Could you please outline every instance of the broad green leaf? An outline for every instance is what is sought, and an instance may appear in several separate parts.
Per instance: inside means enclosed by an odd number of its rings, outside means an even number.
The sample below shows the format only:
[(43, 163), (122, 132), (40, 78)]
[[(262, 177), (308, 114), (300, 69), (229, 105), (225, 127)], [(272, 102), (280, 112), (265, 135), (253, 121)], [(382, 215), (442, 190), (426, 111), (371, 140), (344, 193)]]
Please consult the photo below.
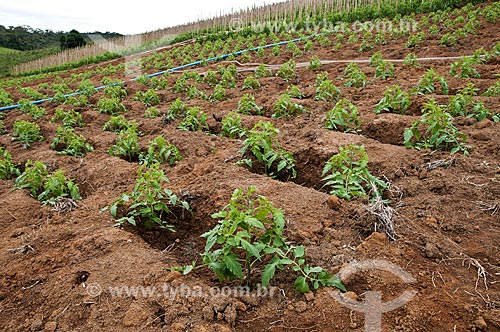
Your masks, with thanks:
[(300, 258), (304, 257), (305, 253), (305, 249), (304, 246), (299, 246), (294, 249), (294, 258)]
[(252, 254), (252, 256), (253, 256), (260, 260), (261, 259), (260, 252), (263, 248), (263, 245), (258, 243), (256, 243), (253, 245), (247, 241), (243, 239), (241, 239), (241, 244), (244, 249), (248, 252)]
[(303, 276), (301, 276), (296, 279), (294, 283), (294, 288), (298, 291), (302, 293), (307, 293), (311, 290), (310, 289), (305, 277)]
[(243, 279), (244, 277), (241, 264), (236, 260), (237, 256), (233, 254), (232, 255), (228, 255), (223, 257), (223, 260), (225, 264), (229, 271), (231, 271), (234, 275), (240, 279)]
[(183, 275), (186, 275), (190, 273), (194, 268), (194, 263), (190, 265), (188, 265), (186, 266), (182, 272), (183, 272)]
[(345, 286), (340, 279), (336, 276), (332, 276), (327, 282), (327, 286), (334, 287), (335, 287), (344, 292), (346, 292), (347, 291)]
[(113, 204), (110, 209), (110, 214), (114, 217), (118, 216), (117, 215), (117, 205), (115, 204)]
[(262, 274), (262, 287), (267, 287), (267, 286), (272, 278), (273, 278), (276, 270), (276, 263), (268, 263), (264, 268)]

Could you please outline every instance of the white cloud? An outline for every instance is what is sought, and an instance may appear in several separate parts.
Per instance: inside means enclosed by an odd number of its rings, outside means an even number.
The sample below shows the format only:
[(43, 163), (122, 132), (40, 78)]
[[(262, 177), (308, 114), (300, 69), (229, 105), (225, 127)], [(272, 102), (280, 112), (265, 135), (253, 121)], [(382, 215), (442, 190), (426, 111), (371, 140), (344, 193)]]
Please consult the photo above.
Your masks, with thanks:
[(217, 15), (221, 12), (225, 13), (255, 5), (269, 4), (276, 2), (280, 2), (284, 0), (214, 0), (210, 1), (196, 0), (165, 1), (153, 0), (143, 0), (134, 2), (94, 0), (87, 0), (83, 2), (56, 0), (41, 1), (37, 0), (24, 0), (16, 2), (4, 3), (0, 4), (0, 24), (7, 26), (28, 25), (34, 28), (68, 31), (72, 29), (76, 29), (82, 32), (109, 31), (127, 34), (139, 33), (163, 28)]

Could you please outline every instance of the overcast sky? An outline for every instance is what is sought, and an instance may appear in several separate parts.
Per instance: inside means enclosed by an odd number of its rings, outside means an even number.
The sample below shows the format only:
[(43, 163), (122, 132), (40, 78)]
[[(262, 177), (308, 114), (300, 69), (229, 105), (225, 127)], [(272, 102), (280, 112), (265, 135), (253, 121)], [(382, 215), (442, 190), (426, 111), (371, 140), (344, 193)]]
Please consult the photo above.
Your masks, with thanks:
[(228, 12), (250, 6), (275, 3), (283, 0), (156, 0), (125, 1), (107, 0), (86, 0), (82, 1), (54, 0), (3, 0), (0, 4), (0, 25), (9, 26), (27, 25), (35, 28), (67, 31), (75, 29), (81, 32), (108, 31), (126, 34), (132, 34), (155, 30), (213, 16), (221, 11)]

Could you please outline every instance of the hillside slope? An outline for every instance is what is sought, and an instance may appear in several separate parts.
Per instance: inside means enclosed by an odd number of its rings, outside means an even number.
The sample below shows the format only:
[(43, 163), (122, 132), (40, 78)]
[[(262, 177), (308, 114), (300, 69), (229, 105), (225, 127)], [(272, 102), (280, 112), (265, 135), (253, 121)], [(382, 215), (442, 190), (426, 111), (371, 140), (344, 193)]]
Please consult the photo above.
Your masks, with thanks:
[[(42, 160), (50, 174), (60, 169), (79, 186), (81, 200), (58, 199), (56, 204), (43, 205), (26, 190), (13, 190), (17, 171), (0, 180), (0, 261), (3, 267), (0, 277), (0, 330), (10, 331), (364, 331), (364, 314), (341, 305), (326, 286), (304, 296), (293, 288), (296, 272), (289, 268), (277, 272), (265, 293), (242, 293), (243, 280), (220, 281), (209, 268), (199, 268), (186, 275), (166, 268), (201, 262), (206, 242), (202, 235), (218, 224), (211, 215), (226, 207), (235, 189), (256, 186), (256, 191), (286, 213), (285, 235), (292, 244), (305, 246), (309, 263), (335, 274), (352, 263), (376, 259), (399, 266), (417, 281), (408, 285), (386, 270), (359, 272), (344, 280), (350, 300), (367, 301), (367, 291), (381, 291), (383, 303), (397, 298), (405, 291), (415, 291), (413, 299), (382, 316), (382, 331), (500, 331), (500, 211), (500, 126), (499, 122), (500, 26), (500, 2), (483, 5), (416, 17), (418, 30), (333, 33), (236, 57), (149, 79), (128, 80), (193, 60), (302, 36), (298, 33), (271, 34), (212, 41), (190, 41), (154, 53), (93, 65), (71, 71), (0, 81), (0, 101), (3, 105), (57, 95), (53, 102), (6, 111), (0, 145), (12, 155), (12, 164), (24, 172), (28, 160)], [(115, 228), (116, 219), (105, 209), (125, 192), (133, 191), (140, 165), (137, 151), (145, 154), (158, 135), (175, 145), (183, 159), (159, 165), (170, 182), (161, 184), (190, 204), (193, 213), (183, 213), (177, 208), (159, 218), (175, 227), (176, 233), (157, 226), (147, 230), (140, 219), (137, 227), (127, 224)], [(335, 196), (322, 179), (325, 164), (343, 148), (353, 144), (366, 148), (370, 173), (391, 185), (382, 194), (387, 204), (395, 210), (394, 229), (379, 216), (367, 196), (349, 200)], [(293, 155), (296, 173), (260, 164), (255, 156), (241, 153), (244, 142), (260, 120), (280, 129), (273, 143)], [(430, 138), (416, 149), (405, 147), (405, 130), (430, 114), (444, 114), (447, 136), (440, 140)], [(396, 102), (375, 112), (388, 87), (398, 85), (411, 102), (400, 112)], [(22, 119), (39, 125), (43, 140), (26, 144), (14, 131)], [(65, 125), (93, 147), (87, 151), (53, 141)], [(113, 115), (123, 115), (128, 132), (119, 133), (118, 124), (106, 125)], [(130, 154), (116, 152), (115, 144), (127, 136)], [(96, 92), (92, 87), (124, 80), (126, 84)], [(255, 282), (259, 282), (263, 267), (261, 261), (251, 271)], [(86, 91), (85, 97), (63, 98), (63, 94), (78, 90)], [(353, 104), (357, 113), (339, 103), (343, 97)], [(252, 166), (237, 161), (250, 157)], [(364, 185), (365, 192), (373, 197), (370, 185)], [(123, 206), (117, 213), (122, 217), (128, 210)], [(426, 123), (414, 126), (424, 132)], [(458, 146), (460, 151), (452, 155), (449, 151)], [(8, 165), (5, 153), (1, 165)]]

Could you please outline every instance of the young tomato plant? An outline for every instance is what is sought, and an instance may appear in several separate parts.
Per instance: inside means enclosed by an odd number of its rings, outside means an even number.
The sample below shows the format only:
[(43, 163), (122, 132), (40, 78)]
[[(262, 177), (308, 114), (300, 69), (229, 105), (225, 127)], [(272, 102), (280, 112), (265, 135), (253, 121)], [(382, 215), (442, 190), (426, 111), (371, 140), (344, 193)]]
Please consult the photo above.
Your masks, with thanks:
[(374, 111), (377, 115), (383, 112), (385, 112), (404, 114), (411, 104), (411, 100), (410, 96), (407, 92), (403, 91), (399, 85), (393, 85), (388, 87), (387, 87), (383, 97), (377, 105), (375, 106)]
[[(170, 231), (175, 231), (173, 226), (169, 222), (170, 217), (177, 217), (175, 211), (181, 208), (182, 214), (186, 211), (190, 211), (189, 203), (179, 198), (169, 189), (163, 188), (163, 184), (168, 182), (168, 178), (164, 174), (163, 170), (159, 169), (159, 164), (154, 164), (149, 167), (141, 166), (138, 171), (136, 183), (132, 192), (123, 193), (120, 198), (114, 201), (111, 206), (104, 209), (105, 210), (109, 208), (111, 215), (116, 218), (116, 227), (128, 223), (134, 226), (142, 225), (146, 228), (151, 228), (155, 225)], [(119, 213), (123, 211), (120, 207), (125, 207), (125, 213)]]
[(5, 106), (9, 106), (13, 104), (14, 104), (11, 94), (6, 91), (2, 89), (0, 89), (0, 105), (1, 107)]
[(72, 127), (70, 128), (78, 127), (82, 127), (84, 124), (82, 116), (80, 113), (73, 110), (64, 111), (63, 109), (57, 108), (55, 111), (54, 115), (51, 119), (50, 121), (53, 122), (57, 122), (61, 123), (64, 127)]
[(81, 200), (78, 185), (74, 183), (71, 179), (67, 178), (62, 170), (58, 170), (52, 174), (48, 175), (45, 179), (43, 184), (42, 191), (38, 196), (38, 199), (43, 205), (48, 204), (54, 204), (62, 198), (69, 198), (73, 200)]
[(199, 90), (197, 86), (193, 85), (192, 85), (188, 87), (188, 90), (186, 94), (188, 100), (205, 99), (207, 99), (207, 96), (200, 90)]
[(359, 67), (356, 63), (352, 62), (346, 67), (346, 68), (344, 72), (343, 79), (347, 79), (347, 82), (345, 84), (346, 87), (353, 87), (360, 88), (365, 86), (366, 84), (366, 75)]
[(217, 84), (214, 89), (214, 91), (212, 95), (210, 96), (209, 100), (213, 102), (218, 101), (223, 101), (227, 99), (227, 94), (226, 90), (223, 85), (219, 84)]
[(238, 102), (238, 113), (244, 114), (247, 115), (262, 115), (263, 111), (262, 107), (258, 106), (256, 102), (255, 98), (253, 94), (244, 94)]
[(101, 98), (98, 102), (97, 106), (99, 113), (103, 113), (113, 115), (124, 112), (126, 111), (125, 107), (118, 98)]
[(375, 198), (383, 193), (388, 186), (385, 182), (371, 174), (368, 168), (368, 156), (364, 146), (349, 145), (344, 147), (339, 147), (339, 153), (331, 157), (327, 162), (323, 170), (323, 178), (322, 180), (326, 182), (324, 186), (330, 187), (330, 194), (348, 200), (357, 197), (362, 197)]
[(481, 76), (477, 70), (473, 66), (477, 62), (471, 57), (462, 57), (461, 59), (453, 63), (450, 67), (449, 75), (453, 77), (460, 78), (480, 78)]
[(154, 89), (150, 89), (144, 92), (142, 91), (138, 91), (134, 99), (135, 100), (142, 102), (145, 106), (154, 106), (159, 104), (160, 103), (160, 99)]
[(500, 96), (500, 78), (499, 80), (490, 86), (488, 88), (482, 95), (482, 96), (491, 97)]
[(103, 127), (104, 132), (105, 131), (111, 131), (117, 133), (130, 130), (133, 131), (138, 131), (138, 126), (135, 120), (129, 121), (122, 115), (118, 115), (116, 116), (111, 116), (109, 120), (107, 121)]
[(374, 67), (375, 69), (381, 63), (384, 61), (383, 58), (382, 53), (380, 52), (375, 52), (370, 58), (370, 67)]
[(407, 54), (404, 60), (403, 64), (406, 66), (414, 67), (418, 67), (422, 66), (418, 63), (418, 58), (416, 54), (412, 52), (408, 54)]
[(283, 64), (280, 69), (277, 73), (276, 76), (283, 78), (286, 82), (297, 77), (297, 75), (295, 71), (296, 67), (296, 63), (292, 59)]
[(378, 78), (379, 78), (383, 80), (394, 77), (394, 65), (390, 62), (384, 60), (379, 63), (376, 67), (375, 76), (373, 77)]
[(208, 267), (216, 274), (220, 281), (238, 279), (244, 281), (249, 286), (255, 286), (258, 277), (262, 287), (267, 287), (277, 272), (289, 267), (298, 274), (293, 287), (301, 293), (306, 293), (321, 286), (336, 287), (344, 291), (346, 290), (341, 281), (321, 267), (312, 267), (306, 263), (306, 254), (304, 246), (291, 246), (283, 234), (286, 223), (283, 211), (275, 207), (266, 197), (256, 194), (256, 187), (250, 187), (246, 191), (240, 188), (234, 191), (229, 204), (221, 211), (212, 215), (212, 218), (219, 219), (219, 223), (211, 230), (201, 236), (206, 239), (205, 251), (201, 255), (204, 264), (198, 267), (194, 264), (181, 268), (171, 268), (175, 270), (180, 270), (187, 274), (195, 268)]
[(360, 122), (358, 116), (358, 112), (356, 106), (352, 104), (349, 100), (343, 98), (335, 105), (333, 109), (328, 112), (326, 116), (326, 128), (333, 130), (339, 130), (345, 132), (351, 132), (355, 133), (359, 132)]
[(266, 65), (262, 64), (261, 64), (255, 69), (255, 73), (254, 73), (256, 78), (261, 78), (268, 77), (272, 76), (272, 72), (268, 69), (267, 69)]
[(146, 152), (141, 153), (139, 156), (139, 163), (148, 167), (155, 164), (160, 164), (167, 163), (172, 166), (178, 161), (183, 159), (177, 147), (173, 143), (168, 143), (166, 139), (162, 136), (158, 136), (151, 142), (150, 142)]
[(306, 109), (302, 106), (292, 101), (290, 97), (286, 94), (283, 94), (273, 106), (273, 111), (272, 118), (280, 118), (284, 117), (293, 116), (306, 112)]
[(332, 81), (328, 79), (325, 79), (320, 81), (316, 89), (315, 101), (335, 102), (341, 95), (341, 91), (338, 87), (334, 85)]
[(306, 95), (302, 92), (300, 90), (297, 85), (291, 84), (287, 86), (286, 93), (286, 94), (292, 98), (299, 99), (303, 99), (305, 96)]
[(235, 112), (230, 112), (221, 120), (222, 126), (221, 135), (226, 137), (235, 139), (240, 138), (246, 135), (247, 129), (241, 125), (241, 118), (239, 114)]
[(25, 147), (29, 148), (31, 143), (42, 141), (45, 138), (41, 134), (41, 130), (40, 126), (36, 123), (31, 122), (23, 120), (15, 120), (13, 127), (13, 132), (14, 138), (12, 139), (24, 143)]
[(117, 85), (113, 85), (105, 88), (104, 90), (104, 94), (113, 99), (123, 100), (127, 95), (127, 92), (123, 85), (119, 84)]
[(93, 151), (93, 146), (86, 142), (85, 138), (81, 135), (75, 134), (73, 128), (69, 127), (58, 126), (56, 136), (53, 140), (50, 147), (54, 150), (58, 151), (57, 154), (68, 155), (73, 156), (79, 158), (83, 158), (86, 153)]
[(312, 71), (316, 71), (320, 70), (322, 65), (321, 60), (316, 56), (314, 56), (310, 59), (308, 69)]
[(47, 114), (46, 110), (43, 108), (31, 103), (31, 102), (25, 99), (23, 99), (19, 101), (20, 106), (20, 110), (24, 113), (30, 116), (35, 120), (37, 120), (41, 118)]
[(415, 48), (420, 46), (420, 42), (427, 40), (424, 32), (420, 32), (412, 35), (409, 37), (406, 43), (406, 47), (409, 48)]
[(145, 111), (145, 118), (156, 118), (161, 116), (162, 114), (162, 112), (156, 107), (148, 107)]
[(185, 103), (179, 98), (177, 98), (171, 105), (170, 107), (165, 114), (163, 120), (163, 122), (168, 124), (169, 123), (185, 114), (187, 107)]
[(181, 122), (178, 127), (179, 129), (189, 131), (208, 131), (207, 117), (205, 113), (197, 107), (189, 107), (186, 111), (184, 119)]
[(261, 86), (260, 82), (253, 76), (248, 76), (244, 81), (244, 83), (242, 87), (242, 90), (248, 89), (252, 90), (256, 90), (260, 88)]
[(492, 112), (485, 107), (481, 101), (475, 102), (472, 97), (476, 96), (479, 89), (475, 87), (473, 83), (469, 82), (466, 87), (462, 89), (454, 96), (450, 98), (450, 103), (448, 107), (450, 114), (454, 117), (461, 116), (478, 119), (476, 120), (481, 121), (487, 118), (492, 118), (493, 116)]
[(0, 179), (5, 180), (9, 180), (13, 177), (19, 175), (19, 170), (17, 166), (13, 163), (12, 155), (6, 150), (5, 150), (0, 145)]
[(436, 85), (439, 83), (441, 86), (441, 90), (444, 94), (448, 94), (449, 90), (448, 89), (448, 85), (444, 77), (440, 76), (435, 70), (436, 69), (431, 68), (421, 77), (418, 83), (417, 87), (412, 90), (413, 93), (422, 95), (427, 94), (432, 94), (436, 92)]
[(43, 190), (43, 186), (45, 181), (49, 174), (47, 170), (47, 166), (43, 162), (39, 161), (32, 161), (30, 160), (26, 162), (24, 172), (17, 177), (15, 183), (15, 189), (29, 189), (32, 197), (36, 198), (40, 195)]
[(280, 148), (277, 141), (277, 137), (279, 130), (270, 122), (259, 121), (248, 133), (247, 138), (243, 143), (242, 155), (243, 159), (237, 163), (246, 165), (250, 168), (253, 168), (255, 162), (264, 169), (264, 173), (272, 177), (284, 176), (294, 178), (296, 177), (295, 160), (291, 153)]
[(119, 132), (118, 136), (115, 144), (108, 149), (108, 154), (121, 158), (130, 162), (137, 161), (139, 156), (140, 148), (138, 142), (138, 134), (135, 130), (129, 129)]
[[(435, 100), (432, 99), (424, 105), (423, 114), (420, 120), (415, 122), (411, 127), (406, 129), (404, 135), (404, 140), (405, 146), (409, 148), (422, 149), (422, 148), (441, 149), (454, 153), (461, 152), (466, 155), (470, 154), (466, 145), (466, 136), (457, 129), (453, 123), (453, 117), (441, 106), (436, 104)], [(421, 127), (425, 127), (425, 131), (423, 134), (420, 130)]]

